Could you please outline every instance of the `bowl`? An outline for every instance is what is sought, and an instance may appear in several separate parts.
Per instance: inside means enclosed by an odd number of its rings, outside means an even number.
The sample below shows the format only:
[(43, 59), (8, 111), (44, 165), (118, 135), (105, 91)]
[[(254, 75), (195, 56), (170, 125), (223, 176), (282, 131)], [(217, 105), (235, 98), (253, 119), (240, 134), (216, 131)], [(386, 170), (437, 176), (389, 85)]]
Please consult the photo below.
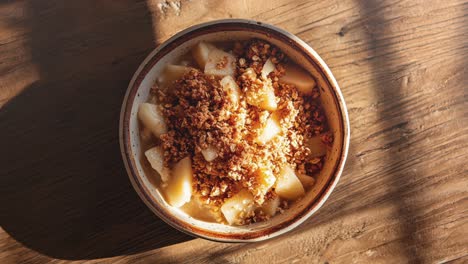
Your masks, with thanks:
[[(138, 68), (129, 85), (122, 106), (120, 120), (120, 143), (123, 160), (130, 179), (136, 191), (149, 208), (158, 216), (170, 225), (181, 231), (195, 236), (217, 241), (228, 242), (250, 242), (263, 240), (277, 236), (293, 229), (310, 217), (324, 204), (336, 185), (343, 170), (349, 146), (350, 131), (346, 105), (339, 87), (329, 68), (316, 52), (307, 44), (292, 34), (274, 26), (251, 20), (231, 19), (213, 21), (190, 27), (176, 34), (151, 52)], [(282, 214), (277, 215), (269, 220), (244, 226), (232, 226), (216, 223), (200, 221), (167, 204), (154, 182), (153, 176), (146, 172), (142, 162), (142, 151), (139, 138), (139, 123), (137, 119), (137, 112), (139, 104), (146, 101), (151, 87), (166, 64), (173, 62), (181, 55), (185, 53), (200, 40), (211, 41), (223, 41), (249, 39), (256, 38), (263, 39), (279, 47), (287, 56), (312, 74), (321, 88), (321, 94), (320, 99), (326, 114), (330, 130), (334, 136), (332, 148), (328, 150), (323, 169), (316, 179), (316, 183), (306, 195)]]

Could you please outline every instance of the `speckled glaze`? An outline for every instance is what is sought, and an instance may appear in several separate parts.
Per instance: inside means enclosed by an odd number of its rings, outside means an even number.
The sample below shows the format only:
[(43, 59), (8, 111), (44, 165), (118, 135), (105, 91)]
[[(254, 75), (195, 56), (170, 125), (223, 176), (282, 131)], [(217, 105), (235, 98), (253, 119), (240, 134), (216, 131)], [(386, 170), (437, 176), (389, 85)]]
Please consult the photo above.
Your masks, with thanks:
[[(343, 170), (349, 146), (349, 139), (350, 135), (348, 115), (345, 103), (338, 85), (330, 70), (325, 63), (313, 49), (304, 42), (292, 34), (267, 24), (250, 20), (229, 19), (214, 21), (194, 26), (180, 32), (155, 49), (142, 63), (131, 80), (122, 106), (120, 120), (120, 142), (122, 156), (130, 179), (135, 189), (141, 198), (153, 212), (170, 225), (188, 234), (212, 240), (226, 242), (249, 242), (265, 240), (280, 235), (293, 229), (310, 217), (322, 206), (336, 185)], [(209, 223), (192, 218), (181, 211), (168, 205), (151, 179), (152, 175), (146, 175), (140, 162), (142, 153), (139, 140), (139, 133), (137, 117), (138, 105), (147, 100), (149, 90), (165, 65), (174, 61), (200, 40), (211, 41), (220, 41), (246, 39), (259, 38), (268, 41), (282, 49), (290, 58), (310, 72), (316, 79), (321, 88), (321, 101), (326, 113), (330, 128), (335, 138), (332, 149), (328, 151), (323, 170), (317, 178), (314, 187), (306, 193), (305, 197), (296, 202), (283, 214), (278, 215), (267, 221), (246, 226), (231, 226), (215, 223)]]

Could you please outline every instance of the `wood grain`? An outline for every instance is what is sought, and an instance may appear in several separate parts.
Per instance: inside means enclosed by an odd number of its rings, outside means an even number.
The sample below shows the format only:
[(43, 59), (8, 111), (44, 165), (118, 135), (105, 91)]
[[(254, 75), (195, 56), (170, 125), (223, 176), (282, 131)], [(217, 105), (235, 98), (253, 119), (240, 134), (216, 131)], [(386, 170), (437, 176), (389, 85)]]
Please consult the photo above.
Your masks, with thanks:
[[(180, 9), (170, 4), (165, 9), (162, 1), (4, 1), (0, 2), (0, 243), (0, 263), (32, 263), (80, 261), (119, 263), (335, 263), (365, 262), (378, 263), (463, 263), (468, 261), (468, 177), (467, 168), (468, 126), (466, 104), (468, 53), (468, 4), (464, 1), (415, 0), (393, 1), (293, 1), (283, 0), (259, 1), (167, 1), (180, 3)], [(127, 85), (137, 66), (154, 47), (178, 31), (197, 23), (228, 17), (250, 18), (276, 25), (297, 35), (311, 45), (327, 62), (341, 86), (349, 110), (351, 127), (351, 150), (341, 181), (323, 208), (308, 221), (291, 233), (268, 241), (252, 244), (226, 244), (191, 238), (173, 229), (151, 214), (133, 191), (123, 168), (118, 145), (118, 123), (119, 109)]]

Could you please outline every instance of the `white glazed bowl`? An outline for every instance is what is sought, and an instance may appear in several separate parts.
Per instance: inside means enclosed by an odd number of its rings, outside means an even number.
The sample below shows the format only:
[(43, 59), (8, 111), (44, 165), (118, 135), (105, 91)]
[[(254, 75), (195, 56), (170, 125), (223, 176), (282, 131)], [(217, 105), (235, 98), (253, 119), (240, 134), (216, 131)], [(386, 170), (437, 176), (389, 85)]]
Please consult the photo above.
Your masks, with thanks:
[[(123, 159), (130, 179), (135, 189), (141, 198), (153, 212), (173, 227), (189, 234), (216, 241), (231, 242), (261, 241), (284, 233), (291, 230), (303, 222), (318, 210), (323, 204), (337, 184), (343, 169), (349, 146), (349, 123), (346, 106), (340, 90), (336, 81), (326, 64), (313, 49), (304, 42), (292, 34), (273, 26), (250, 20), (228, 19), (209, 22), (194, 26), (180, 32), (155, 49), (142, 63), (131, 80), (121, 109), (120, 126), (120, 142)], [(246, 39), (255, 38), (263, 39), (279, 47), (290, 58), (310, 72), (316, 78), (321, 90), (321, 99), (330, 128), (334, 136), (333, 146), (327, 154), (324, 166), (313, 187), (305, 196), (282, 214), (278, 215), (267, 221), (244, 226), (231, 226), (215, 223), (204, 222), (193, 218), (176, 208), (170, 206), (166, 203), (154, 182), (153, 176), (145, 172), (141, 162), (143, 153), (140, 145), (137, 112), (139, 104), (146, 101), (151, 87), (166, 64), (173, 62), (182, 54), (186, 53), (193, 45), (202, 40), (209, 41), (220, 41)]]

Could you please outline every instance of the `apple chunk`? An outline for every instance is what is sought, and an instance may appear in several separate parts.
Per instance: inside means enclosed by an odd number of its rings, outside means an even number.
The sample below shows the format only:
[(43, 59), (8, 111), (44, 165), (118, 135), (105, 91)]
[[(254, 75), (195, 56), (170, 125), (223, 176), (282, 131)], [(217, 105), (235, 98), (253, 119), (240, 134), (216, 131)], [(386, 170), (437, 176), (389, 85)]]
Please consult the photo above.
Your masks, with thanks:
[(296, 175), (293, 169), (288, 166), (282, 167), (282, 169), (278, 177), (276, 186), (275, 191), (279, 196), (288, 200), (294, 200), (304, 195), (305, 191), (303, 186), (301, 182)]
[(138, 114), (138, 118), (147, 129), (149, 129), (158, 139), (161, 134), (167, 133), (167, 127), (164, 118), (156, 105), (148, 103), (142, 103), (139, 107)]
[(227, 92), (228, 96), (232, 103), (238, 105), (240, 98), (240, 89), (236, 82), (232, 76), (226, 76), (221, 79), (220, 83), (224, 90)]
[(205, 149), (201, 150), (201, 152), (206, 161), (210, 162), (217, 158), (218, 154), (217, 153), (217, 149), (213, 146), (209, 146)]
[(259, 108), (270, 111), (274, 111), (278, 108), (277, 107), (276, 97), (274, 92), (274, 88), (272, 87), (271, 80), (266, 80), (262, 82), (262, 87), (258, 89), (247, 91), (246, 96), (246, 100), (248, 104), (259, 107)]
[(172, 176), (165, 190), (166, 197), (169, 204), (175, 207), (180, 207), (186, 203), (190, 201), (192, 193), (192, 176), (193, 178), (192, 166), (190, 157), (186, 157), (178, 162), (174, 167), (172, 172)]
[(241, 79), (247, 80), (251, 83), (244, 88), (246, 101), (250, 105), (252, 105), (268, 111), (275, 111), (277, 108), (277, 104), (276, 100), (275, 91), (273, 87), (271, 79), (266, 79), (262, 80), (258, 79), (255, 71), (251, 68), (247, 68), (244, 73), (242, 73)]
[(314, 185), (315, 181), (316, 180), (312, 177), (304, 174), (297, 174), (297, 176), (300, 181), (303, 185), (305, 187), (310, 187)]
[(181, 209), (182, 210), (190, 216), (195, 218), (199, 220), (210, 222), (215, 222), (222, 217), (218, 210), (218, 212), (216, 212), (212, 211), (206, 204), (204, 204), (200, 197), (198, 195), (194, 195), (190, 201), (182, 206)]
[(158, 172), (160, 176), (162, 181), (165, 183), (169, 181), (170, 177), (170, 172), (169, 168), (165, 167), (164, 164), (164, 153), (162, 147), (158, 146), (150, 149), (145, 152), (145, 155), (150, 164), (152, 168)]
[(316, 81), (311, 75), (301, 68), (294, 65), (288, 64), (284, 66), (285, 70), (285, 74), (280, 78), (280, 81), (286, 83), (295, 85), (298, 91), (303, 94), (308, 95), (312, 94), (313, 89), (316, 85)]
[(201, 69), (204, 69), (206, 64), (208, 60), (208, 56), (211, 50), (215, 49), (215, 46), (209, 43), (202, 41), (193, 47), (192, 51), (192, 55), (197, 63)]
[[(275, 183), (276, 182), (276, 178), (273, 174), (273, 172), (269, 169), (263, 168), (256, 170), (255, 177), (256, 185), (254, 188), (254, 192), (255, 196), (257, 196), (264, 197), (265, 195), (271, 188)], [(263, 199), (264, 198), (260, 199), (259, 203), (263, 203)]]
[(305, 144), (311, 151), (309, 155), (309, 157), (314, 158), (312, 157), (317, 157), (326, 155), (327, 151), (327, 146), (323, 142), (320, 137), (321, 136), (315, 136), (308, 139)]
[(272, 114), (267, 120), (265, 125), (256, 140), (257, 144), (265, 144), (275, 137), (275, 136), (281, 132), (281, 129), (279, 121), (275, 114)]
[(275, 215), (280, 204), (280, 198), (277, 196), (271, 200), (266, 201), (261, 207), (260, 209), (267, 215), (270, 216), (270, 217)]
[(162, 85), (167, 87), (168, 86), (172, 85), (174, 81), (180, 79), (194, 68), (178, 65), (174, 65), (170, 64), (165, 67), (165, 68), (162, 75), (161, 76), (161, 81)]
[(268, 81), (268, 84), (265, 84), (264, 90), (260, 98), (261, 98), (259, 102), (258, 101), (258, 106), (263, 109), (270, 111), (274, 111), (277, 109), (277, 105), (276, 98), (273, 87), (271, 85), (271, 81)]
[(210, 51), (208, 57), (204, 70), (205, 74), (223, 77), (228, 75), (233, 77), (235, 73), (235, 67), (234, 63), (236, 58), (231, 54), (223, 51), (219, 49), (215, 48)]
[(227, 221), (230, 225), (241, 225), (244, 218), (249, 215), (253, 214), (256, 207), (252, 194), (245, 189), (242, 189), (241, 191), (225, 201), (225, 203), (221, 207), (221, 211)]
[(265, 63), (262, 68), (261, 73), (262, 79), (266, 80), (269, 74), (274, 71), (276, 67), (275, 66), (273, 62), (272, 62), (270, 58), (265, 62)]

